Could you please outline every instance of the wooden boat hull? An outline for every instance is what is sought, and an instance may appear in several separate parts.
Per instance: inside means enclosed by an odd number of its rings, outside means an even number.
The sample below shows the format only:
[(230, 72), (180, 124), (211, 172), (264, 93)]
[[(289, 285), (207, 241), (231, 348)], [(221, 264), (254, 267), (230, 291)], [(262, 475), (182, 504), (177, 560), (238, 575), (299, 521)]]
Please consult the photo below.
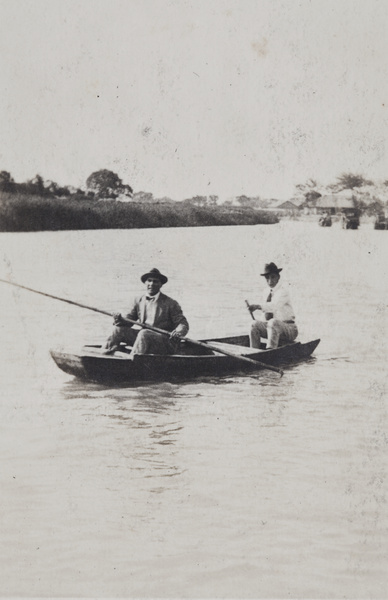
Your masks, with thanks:
[[(169, 355), (136, 355), (132, 361), (129, 357), (129, 353), (125, 351), (109, 356), (101, 354), (101, 346), (84, 346), (80, 352), (66, 352), (59, 350), (50, 350), (51, 355), (58, 367), (65, 372), (81, 379), (100, 382), (132, 382), (169, 380), (178, 378), (191, 379), (199, 376), (210, 375), (223, 375), (236, 372), (249, 372), (260, 370), (260, 366), (255, 366), (217, 352), (209, 351), (183, 343), (179, 354)], [(206, 340), (201, 340), (228, 350), (273, 366), (291, 364), (309, 358), (319, 343), (319, 339), (306, 343), (297, 342), (271, 350), (249, 348), (249, 336), (235, 336), (235, 337)]]

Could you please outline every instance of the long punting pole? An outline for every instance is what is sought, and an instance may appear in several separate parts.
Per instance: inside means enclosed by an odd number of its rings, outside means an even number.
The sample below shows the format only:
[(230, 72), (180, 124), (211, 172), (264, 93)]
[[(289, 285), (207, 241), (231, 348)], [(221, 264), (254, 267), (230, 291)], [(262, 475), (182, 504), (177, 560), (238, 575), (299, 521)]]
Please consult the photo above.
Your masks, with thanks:
[[(210, 349), (214, 351), (231, 357), (242, 362), (276, 372), (282, 376), (283, 372), (281, 369), (243, 356), (238, 355), (223, 349), (221, 349), (211, 344), (184, 337), (183, 339), (187, 342), (205, 348)], [(66, 303), (102, 314), (113, 317), (113, 313), (97, 308), (67, 299), (43, 292), (9, 281), (0, 278), (0, 282), (8, 284), (37, 294)], [(148, 329), (164, 335), (170, 336), (170, 332), (150, 325), (126, 318), (121, 319), (125, 323), (135, 324), (145, 329)]]

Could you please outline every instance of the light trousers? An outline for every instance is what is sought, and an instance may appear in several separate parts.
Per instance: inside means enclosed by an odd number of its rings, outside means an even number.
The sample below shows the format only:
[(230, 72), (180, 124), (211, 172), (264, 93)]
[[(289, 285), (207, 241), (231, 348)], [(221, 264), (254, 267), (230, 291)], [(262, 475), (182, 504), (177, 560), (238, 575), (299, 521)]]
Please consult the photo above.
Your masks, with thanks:
[(271, 319), (267, 321), (256, 321), (252, 322), (250, 333), (250, 346), (256, 348), (260, 348), (261, 338), (267, 338), (267, 348), (277, 348), (278, 346), (293, 342), (297, 338), (298, 330), (295, 323), (289, 323), (276, 319)]
[(106, 344), (106, 349), (112, 349), (117, 346), (122, 342), (132, 346), (131, 354), (173, 354), (177, 346), (167, 336), (150, 330), (144, 329), (137, 330), (127, 326), (115, 326)]

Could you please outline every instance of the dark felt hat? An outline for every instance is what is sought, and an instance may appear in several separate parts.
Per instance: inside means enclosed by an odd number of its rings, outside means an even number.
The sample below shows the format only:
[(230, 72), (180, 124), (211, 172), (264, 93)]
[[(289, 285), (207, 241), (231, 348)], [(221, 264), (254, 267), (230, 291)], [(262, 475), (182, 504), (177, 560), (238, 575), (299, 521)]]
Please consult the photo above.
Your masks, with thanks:
[(160, 280), (162, 284), (165, 284), (168, 280), (168, 278), (164, 275), (156, 268), (152, 268), (149, 272), (146, 273), (141, 276), (141, 280), (144, 284), (148, 278), (156, 278)]
[(265, 272), (260, 275), (265, 276), (272, 274), (279, 274), (282, 270), (282, 268), (278, 268), (275, 263), (271, 262), (266, 264), (265, 263), (264, 271)]

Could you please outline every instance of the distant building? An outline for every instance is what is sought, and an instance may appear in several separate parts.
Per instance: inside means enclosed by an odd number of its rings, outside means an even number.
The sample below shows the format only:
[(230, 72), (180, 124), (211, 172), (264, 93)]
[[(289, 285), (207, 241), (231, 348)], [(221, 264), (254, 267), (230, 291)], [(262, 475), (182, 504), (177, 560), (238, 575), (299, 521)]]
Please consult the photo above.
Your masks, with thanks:
[(353, 199), (348, 195), (340, 194), (324, 195), (316, 200), (315, 208), (317, 213), (322, 213), (326, 212), (332, 215), (341, 212), (355, 211), (355, 207)]
[(277, 202), (270, 207), (274, 210), (283, 212), (289, 215), (296, 215), (301, 213), (303, 206), (304, 202), (304, 198), (291, 198), (293, 199)]

